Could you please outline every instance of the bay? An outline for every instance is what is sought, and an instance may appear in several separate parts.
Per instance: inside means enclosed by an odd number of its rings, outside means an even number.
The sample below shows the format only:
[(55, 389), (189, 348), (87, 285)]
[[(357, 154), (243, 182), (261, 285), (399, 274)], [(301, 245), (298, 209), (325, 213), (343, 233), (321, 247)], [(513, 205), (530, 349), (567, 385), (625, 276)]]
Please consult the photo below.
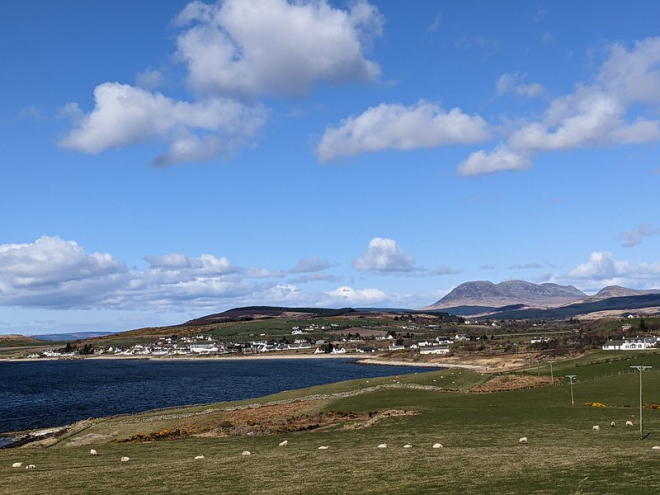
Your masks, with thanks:
[(399, 366), (372, 366), (356, 364), (355, 359), (268, 359), (234, 360), (230, 359), (174, 361), (170, 360), (73, 360), (14, 362), (0, 362), (0, 433), (20, 430), (60, 426), (84, 419), (137, 412), (160, 408), (255, 398), (283, 391), (353, 379), (397, 375), (429, 370), (422, 368)]

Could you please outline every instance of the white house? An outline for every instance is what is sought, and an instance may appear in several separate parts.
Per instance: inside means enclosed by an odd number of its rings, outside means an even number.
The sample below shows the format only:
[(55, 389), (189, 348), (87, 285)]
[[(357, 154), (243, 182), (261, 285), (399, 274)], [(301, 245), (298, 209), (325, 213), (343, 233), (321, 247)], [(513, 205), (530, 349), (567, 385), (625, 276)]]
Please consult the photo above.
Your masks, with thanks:
[(611, 340), (601, 347), (604, 350), (644, 350), (655, 346), (656, 342), (656, 338), (653, 337), (649, 338), (641, 338), (632, 338), (621, 340)]

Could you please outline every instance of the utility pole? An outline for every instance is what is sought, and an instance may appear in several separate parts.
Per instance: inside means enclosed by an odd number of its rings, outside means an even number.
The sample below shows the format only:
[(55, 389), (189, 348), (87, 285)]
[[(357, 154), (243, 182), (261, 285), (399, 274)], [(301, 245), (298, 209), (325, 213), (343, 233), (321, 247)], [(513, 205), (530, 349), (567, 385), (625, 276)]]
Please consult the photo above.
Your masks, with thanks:
[(574, 403), (573, 384), (574, 383), (573, 381), (576, 377), (578, 375), (565, 375), (566, 378), (569, 378), (570, 382), (571, 394), (571, 402), (574, 407)]
[(653, 368), (651, 366), (636, 365), (638, 366), (630, 366), (630, 368), (636, 369), (640, 372), (639, 393), (639, 414), (640, 436), (640, 441), (643, 437), (643, 413), (642, 390), (642, 375), (644, 371)]
[(550, 360), (549, 362), (550, 366), (551, 376), (551, 383), (554, 384), (553, 364), (555, 362), (554, 360)]

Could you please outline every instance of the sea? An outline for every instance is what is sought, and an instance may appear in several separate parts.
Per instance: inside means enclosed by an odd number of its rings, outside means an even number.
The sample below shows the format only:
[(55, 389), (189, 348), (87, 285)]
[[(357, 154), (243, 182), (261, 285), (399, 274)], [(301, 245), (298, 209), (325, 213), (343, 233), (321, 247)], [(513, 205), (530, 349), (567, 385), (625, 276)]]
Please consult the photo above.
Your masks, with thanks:
[(138, 359), (25, 361), (21, 362), (0, 361), (0, 437), (7, 432), (61, 426), (85, 419), (178, 406), (255, 398), (279, 392), (352, 379), (389, 376), (430, 371), (426, 368), (357, 364), (355, 359), (302, 359), (298, 359), (200, 360), (142, 360)]

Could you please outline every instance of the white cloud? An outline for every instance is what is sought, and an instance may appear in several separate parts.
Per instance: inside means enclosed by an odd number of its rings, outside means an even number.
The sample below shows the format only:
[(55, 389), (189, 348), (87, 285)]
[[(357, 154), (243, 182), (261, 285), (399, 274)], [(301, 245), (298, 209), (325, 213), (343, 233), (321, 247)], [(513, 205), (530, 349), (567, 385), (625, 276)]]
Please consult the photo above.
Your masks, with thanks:
[(501, 75), (496, 84), (496, 91), (499, 96), (509, 93), (514, 93), (527, 98), (535, 98), (541, 96), (544, 92), (544, 88), (540, 83), (524, 84), (517, 82), (523, 77), (518, 73), (513, 74), (505, 73)]
[(578, 281), (587, 288), (601, 288), (608, 285), (619, 285), (630, 288), (645, 289), (657, 288), (657, 281), (660, 276), (660, 263), (646, 263), (634, 264), (628, 261), (617, 261), (610, 252), (595, 252), (590, 255), (589, 260), (569, 272), (568, 280)]
[[(162, 165), (180, 163), (186, 161), (206, 161), (223, 149), (229, 149), (250, 139), (265, 122), (266, 110), (260, 105), (249, 107), (228, 99), (215, 99), (194, 103), (173, 100), (162, 95), (124, 84), (114, 83), (105, 83), (94, 88), (95, 106), (93, 111), (83, 116), (77, 125), (59, 144), (64, 147), (87, 153), (98, 153), (107, 149), (123, 147), (155, 139), (172, 142), (170, 152), (160, 156), (156, 163)], [(68, 104), (69, 113), (74, 112), (78, 106)]]
[(164, 79), (163, 75), (161, 71), (150, 69), (148, 69), (137, 74), (136, 79), (136, 86), (143, 89), (149, 90), (153, 90), (161, 86)]
[(464, 114), (458, 107), (446, 112), (437, 104), (421, 101), (418, 104), (406, 107), (399, 104), (382, 104), (370, 108), (360, 115), (342, 120), (339, 126), (327, 128), (316, 151), (319, 158), (323, 163), (344, 156), (350, 156), (389, 149), (402, 150), (410, 150), (420, 148), (431, 148), (443, 145), (477, 143), (489, 139), (490, 133), (487, 123), (479, 116), (471, 116)]
[(641, 224), (638, 228), (629, 230), (618, 235), (617, 238), (622, 241), (622, 247), (632, 247), (641, 243), (645, 237), (660, 235), (660, 229), (648, 224)]
[(322, 260), (315, 256), (311, 256), (307, 258), (300, 259), (296, 266), (290, 269), (288, 273), (310, 273), (323, 271), (331, 267), (336, 265), (328, 261)]
[(387, 294), (380, 290), (379, 289), (371, 288), (356, 290), (348, 286), (343, 286), (331, 291), (325, 293), (331, 299), (327, 302), (332, 305), (340, 304), (341, 305), (359, 305), (380, 303), (387, 300)]
[(459, 165), (458, 170), (461, 175), (472, 176), (488, 173), (493, 173), (508, 170), (523, 170), (531, 167), (531, 162), (529, 158), (523, 154), (512, 151), (503, 146), (489, 153), (482, 150), (473, 153), (463, 162)]
[(365, 271), (390, 272), (409, 272), (415, 270), (415, 260), (413, 256), (407, 254), (400, 249), (395, 241), (391, 239), (377, 238), (372, 238), (363, 257), (353, 260), (353, 266), (356, 270)]
[(63, 240), (58, 237), (43, 236), (32, 244), (0, 244), (0, 305), (55, 307), (87, 307), (95, 304), (107, 293), (122, 287), (130, 281), (131, 277), (126, 266), (115, 259), (110, 254), (100, 253), (87, 254), (76, 242)]
[(611, 47), (609, 58), (603, 66), (598, 78), (600, 84), (611, 94), (626, 102), (660, 102), (660, 36), (636, 41), (633, 50), (628, 50), (618, 42)]
[[(569, 150), (584, 147), (598, 147), (618, 145), (630, 145), (660, 141), (660, 124), (653, 106), (660, 101), (660, 37), (637, 41), (630, 50), (620, 44), (611, 45), (607, 59), (592, 84), (579, 84), (574, 92), (554, 99), (550, 104), (541, 119), (520, 122), (509, 134), (504, 146), (520, 157), (531, 157), (533, 153)], [(479, 151), (459, 167), (459, 171), (473, 170), (468, 176), (497, 171), (528, 168), (521, 166), (499, 166), (493, 163), (495, 152), (489, 154)], [(497, 82), (497, 94), (513, 92), (526, 96), (537, 96), (544, 89), (535, 85), (518, 84), (519, 74), (503, 74)], [(467, 166), (471, 161), (476, 163), (474, 167)]]
[(227, 0), (214, 5), (207, 5), (197, 1), (188, 5), (176, 20), (179, 26), (192, 26), (177, 39), (177, 55), (188, 67), (190, 84), (199, 95), (305, 95), (317, 82), (338, 83), (371, 81), (380, 75), (380, 70), (377, 64), (367, 59), (364, 53), (371, 39), (382, 34), (383, 19), (377, 8), (364, 1), (353, 2), (348, 10), (335, 9), (325, 0), (291, 2), (284, 0)]

